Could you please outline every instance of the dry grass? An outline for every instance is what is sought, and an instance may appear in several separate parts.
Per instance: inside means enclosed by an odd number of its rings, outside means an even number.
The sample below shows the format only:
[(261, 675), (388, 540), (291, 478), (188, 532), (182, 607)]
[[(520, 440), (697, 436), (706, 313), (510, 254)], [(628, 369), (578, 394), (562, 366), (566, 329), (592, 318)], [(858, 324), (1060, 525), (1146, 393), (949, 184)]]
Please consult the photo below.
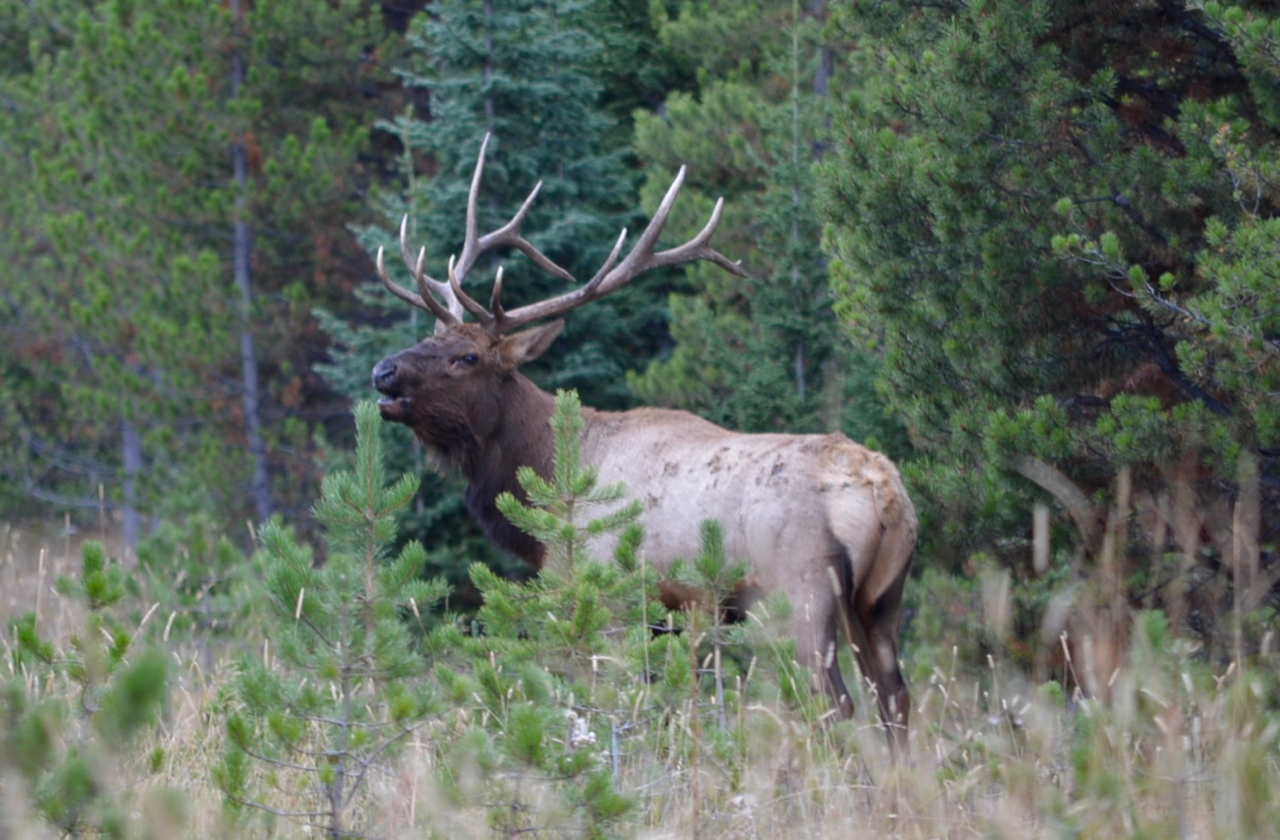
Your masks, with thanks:
[(12, 619), (31, 611), (37, 614), (41, 629), (49, 638), (64, 644), (81, 622), (82, 616), (69, 601), (58, 597), (52, 590), (53, 583), (59, 576), (73, 574), (80, 564), (78, 550), (80, 542), (71, 534), (58, 535), (58, 528), (50, 523), (44, 527), (19, 527), (10, 523), (0, 523), (0, 621), (6, 629)]
[[(616, 784), (639, 804), (619, 833), (648, 838), (1009, 838), (1114, 837), (1238, 838), (1280, 836), (1280, 765), (1275, 653), (1215, 668), (1178, 641), (1167, 641), (1140, 615), (1128, 630), (1124, 657), (1106, 679), (1106, 702), (1069, 696), (1055, 684), (1037, 686), (997, 659), (980, 672), (967, 671), (956, 654), (928, 664), (929, 678), (915, 681), (910, 762), (891, 766), (878, 726), (867, 719), (826, 727), (811, 725), (792, 709), (752, 700), (730, 710), (730, 749), (712, 732), (714, 715), (695, 720), (686, 706), (641, 735), (622, 734), (616, 759)], [(230, 681), (230, 665), (175, 646), (171, 699), (160, 728), (127, 759), (102, 774), (129, 809), (138, 834), (159, 837), (306, 837), (318, 833), (291, 822), (257, 817), (232, 825), (210, 774), (223, 749), (223, 716), (218, 710)], [(495, 811), (518, 801), (528, 825), (564, 826), (553, 779), (458, 777), (454, 750), (468, 711), (456, 710), (418, 730), (394, 762), (372, 780), (358, 821), (372, 837), (495, 837)], [(57, 574), (73, 573), (79, 561), (73, 540), (33, 540), (11, 527), (0, 530), (0, 605), (5, 621), (35, 608), (43, 635), (65, 645), (81, 619), (50, 587)], [(23, 840), (59, 836), (33, 816), (14, 772), (0, 767), (0, 838)], [(257, 781), (284, 809), (305, 801), (305, 791), (281, 789), (265, 773)], [(181, 819), (157, 804), (159, 793), (174, 788), (184, 795)], [(604, 766), (615, 765), (607, 737), (597, 745)], [(157, 772), (143, 765), (157, 746), (164, 750)], [(526, 831), (535, 837), (577, 836), (570, 830)], [(1067, 670), (1082, 666), (1065, 645)], [(455, 773), (447, 790), (441, 777), (447, 767)], [(596, 731), (609, 733), (609, 722), (597, 720)], [(860, 712), (875, 705), (863, 695)]]

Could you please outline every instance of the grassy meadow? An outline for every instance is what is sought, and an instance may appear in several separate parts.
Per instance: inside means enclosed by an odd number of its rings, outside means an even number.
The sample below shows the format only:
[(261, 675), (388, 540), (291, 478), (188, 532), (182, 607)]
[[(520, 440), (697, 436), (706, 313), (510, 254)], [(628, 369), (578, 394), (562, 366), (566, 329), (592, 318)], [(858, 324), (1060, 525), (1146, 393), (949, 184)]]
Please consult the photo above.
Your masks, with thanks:
[[(1036, 642), (1016, 644), (1008, 631), (1013, 594), (1006, 575), (976, 573), (973, 581), (926, 573), (914, 581), (903, 655), (913, 692), (909, 760), (893, 765), (873, 714), (874, 699), (862, 691), (856, 720), (836, 723), (824, 717), (824, 700), (785, 691), (786, 670), (768, 669), (748, 651), (726, 644), (719, 672), (702, 638), (674, 642), (705, 675), (684, 694), (654, 705), (651, 686), (625, 662), (595, 656), (589, 670), (561, 678), (549, 701), (566, 723), (549, 729), (540, 748), (573, 753), (576, 724), (587, 737), (588, 759), (631, 804), (618, 819), (587, 824), (556, 774), (466, 755), (476, 727), (501, 714), (477, 691), (460, 693), (418, 722), (371, 766), (347, 813), (350, 835), (376, 837), (606, 836), (735, 838), (780, 837), (1238, 838), (1280, 836), (1280, 780), (1274, 644), (1268, 635), (1243, 655), (1217, 656), (1170, 629), (1162, 612), (1127, 610), (1122, 621), (1104, 596), (1115, 576), (1095, 557), (1090, 572), (1054, 593), (1075, 592), (1070, 620), (1043, 618)], [(140, 584), (116, 606), (135, 637), (161, 646), (170, 666), (162, 712), (120, 745), (94, 752), (80, 686), (71, 678), (20, 666), (12, 632), (4, 635), (3, 678), (32, 701), (61, 697), (74, 712), (47, 730), (87, 756), (95, 797), (118, 809), (106, 830), (60, 827), (41, 816), (42, 795), (15, 767), (24, 761), (11, 731), (0, 771), (0, 838), (18, 840), (91, 834), (137, 837), (308, 837), (327, 833), (313, 815), (317, 785), (269, 765), (253, 767), (245, 786), (265, 808), (231, 809), (214, 773), (225, 752), (237, 655), (272, 661), (272, 632), (254, 612), (230, 632), (206, 632), (181, 621)], [(33, 534), (9, 525), (0, 528), (0, 612), (7, 628), (18, 615), (35, 611), (38, 632), (69, 660), (85, 649), (86, 609), (53, 587), (59, 576), (75, 576), (82, 562), (76, 537)], [(591, 682), (575, 696), (572, 679)]]

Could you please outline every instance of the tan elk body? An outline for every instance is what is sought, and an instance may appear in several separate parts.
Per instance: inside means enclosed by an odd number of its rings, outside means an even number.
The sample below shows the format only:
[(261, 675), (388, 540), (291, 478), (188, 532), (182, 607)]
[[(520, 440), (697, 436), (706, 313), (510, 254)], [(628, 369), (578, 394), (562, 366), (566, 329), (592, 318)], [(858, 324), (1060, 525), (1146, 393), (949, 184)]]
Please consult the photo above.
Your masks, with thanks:
[[(596, 468), (602, 484), (624, 483), (630, 496), (644, 503), (645, 557), (659, 568), (700, 553), (701, 522), (713, 518), (721, 523), (727, 557), (749, 568), (744, 593), (785, 594), (792, 608), (789, 631), (803, 662), (819, 675), (843, 715), (853, 709), (836, 661), (837, 628), (849, 634), (859, 666), (874, 688), (893, 748), (903, 748), (910, 699), (896, 659), (902, 590), (918, 530), (914, 509), (892, 462), (840, 435), (742, 434), (728, 431), (684, 411), (644, 408), (623, 412), (583, 411), (582, 461)], [(654, 253), (655, 243), (683, 180), (683, 168), (633, 250), (619, 262), (625, 231), (596, 277), (573, 292), (507, 312), (501, 306), (501, 269), (487, 309), (462, 292), (462, 282), (481, 254), (499, 247), (515, 247), (556, 276), (573, 279), (528, 243), (518, 232), (539, 188), (505, 227), (481, 237), (476, 230), (476, 207), (487, 137), (472, 182), (463, 255), (450, 263), (448, 282), (424, 275), (421, 254), (414, 260), (401, 233), (402, 252), (418, 288), (417, 294), (392, 282), (379, 256), (379, 276), (395, 295), (437, 316), (436, 335), (377, 364), (372, 374), (384, 419), (408, 425), (444, 467), (459, 470), (468, 481), (467, 506), (496, 544), (540, 568), (543, 547), (504, 519), (494, 504), (503, 490), (523, 495), (514, 475), (523, 464), (548, 475), (553, 447), (549, 423), (555, 401), (518, 372), (519, 365), (543, 353), (562, 329), (561, 320), (513, 334), (513, 328), (561, 314), (607, 293), (648, 269), (706, 258), (737, 274), (740, 269), (708, 245), (721, 213), (719, 202), (703, 232), (683, 246)], [(674, 586), (664, 589), (664, 600), (674, 609), (687, 593)], [(604, 540), (596, 547), (603, 555), (611, 546)], [(464, 309), (477, 323), (463, 323)]]

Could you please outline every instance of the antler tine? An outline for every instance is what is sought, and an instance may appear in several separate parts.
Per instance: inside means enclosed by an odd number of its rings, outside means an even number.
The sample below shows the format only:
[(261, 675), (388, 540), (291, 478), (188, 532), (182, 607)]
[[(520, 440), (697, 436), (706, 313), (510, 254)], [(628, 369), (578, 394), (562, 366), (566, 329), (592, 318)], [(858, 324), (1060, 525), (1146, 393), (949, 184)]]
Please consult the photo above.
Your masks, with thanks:
[(515, 215), (503, 226), (483, 236), (478, 234), (478, 197), (491, 133), (487, 133), (481, 145), (469, 192), (464, 243), (461, 255), (457, 261), (459, 277), (459, 283), (463, 282), (479, 257), (484, 253), (498, 247), (515, 247), (524, 253), (539, 267), (561, 278), (572, 282), (576, 279), (566, 270), (550, 260), (521, 235), (520, 229), (528, 215), (543, 185), (542, 181), (537, 182)]
[(490, 304), (490, 309), (496, 320), (502, 320), (504, 313), (501, 302), (501, 298), (503, 279), (503, 267), (499, 266), (497, 271), (492, 289)]
[(376, 265), (378, 274), (384, 286), (398, 298), (416, 307), (431, 311), (430, 308), (420, 296), (400, 286), (390, 279), (385, 269), (384, 248), (380, 245), (376, 257)]
[(605, 276), (612, 270), (618, 259), (625, 241), (627, 233), (627, 229), (623, 228), (608, 257), (593, 277), (588, 283), (588, 287), (594, 286), (598, 286)]
[(626, 234), (624, 229), (604, 265), (586, 285), (557, 297), (524, 306), (506, 313), (503, 321), (504, 327), (512, 327), (564, 313), (607, 294), (643, 273), (655, 268), (671, 266), (703, 259), (711, 261), (738, 276), (745, 276), (740, 264), (730, 260), (710, 246), (710, 239), (720, 221), (723, 209), (723, 198), (718, 200), (708, 221), (694, 238), (680, 246), (657, 253), (653, 250), (684, 181), (686, 168), (682, 166), (649, 223), (630, 252), (621, 262), (617, 262)]
[(501, 245), (516, 247), (542, 269), (562, 279), (572, 282), (577, 282), (572, 274), (548, 258), (520, 234), (521, 227), (543, 185), (541, 180), (536, 183), (520, 209), (505, 226), (481, 238), (481, 246), (484, 250)]
[[(459, 264), (464, 278), (481, 252), (478, 246), (479, 241), (478, 228), (478, 199), (488, 145), (492, 135), (491, 132), (486, 132), (481, 145), (468, 194), (464, 244)], [(451, 269), (450, 274), (452, 280), (453, 273)]]
[(709, 241), (719, 223), (723, 209), (724, 200), (722, 196), (717, 201), (710, 218), (704, 227), (695, 238), (680, 246), (655, 254), (646, 262), (643, 270), (701, 260), (710, 261), (733, 274), (742, 277), (746, 276), (739, 261), (730, 260), (710, 246)]
[(426, 301), (437, 295), (444, 298), (445, 304), (451, 313), (460, 316), (461, 311), (451, 299), (451, 293), (446, 284), (434, 279), (424, 273), (425, 255), (425, 247), (420, 249), (416, 259), (412, 256), (407, 238), (408, 214), (402, 217), (399, 235), (399, 242), (402, 258), (417, 286), (419, 295)]
[(653, 249), (666, 223), (677, 196), (684, 183), (687, 168), (682, 165), (662, 201), (632, 250), (619, 266), (613, 267), (622, 244), (620, 239), (610, 256), (588, 285), (597, 284), (596, 295), (604, 295), (642, 273), (652, 269), (705, 259), (711, 261), (738, 276), (745, 276), (739, 263), (729, 260), (709, 246), (709, 239), (719, 224), (723, 209), (723, 198), (719, 198), (708, 221), (698, 235), (683, 245), (654, 254)]
[(601, 294), (606, 293), (642, 271), (645, 260), (653, 255), (653, 248), (665, 225), (676, 198), (683, 185), (687, 170), (686, 166), (682, 165), (656, 211), (635, 245), (621, 264), (607, 272), (600, 282)]
[[(420, 292), (415, 293), (394, 282), (386, 271), (385, 265), (384, 248), (380, 247), (376, 259), (376, 266), (379, 277), (384, 286), (397, 297), (414, 306), (430, 312), (437, 320), (437, 327), (460, 323), (462, 312), (448, 286), (425, 275), (422, 269), (424, 253), (415, 261), (410, 254), (407, 243), (407, 216), (405, 216), (400, 227), (400, 243), (402, 256)], [(443, 306), (432, 294), (433, 290), (447, 301)]]
[(473, 315), (487, 332), (494, 325), (494, 316), (480, 304), (465, 293), (461, 288), (460, 275), (465, 277), (465, 272), (458, 272), (456, 257), (451, 254), (448, 267), (449, 286), (452, 294), (462, 307)]
[(541, 180), (533, 188), (515, 215), (503, 226), (483, 236), (479, 235), (478, 211), (480, 187), (482, 183), (486, 156), (491, 134), (487, 133), (481, 144), (468, 195), (464, 242), (460, 256), (450, 259), (447, 284), (448, 297), (456, 302), (459, 321), (463, 310), (471, 313), (486, 331), (500, 336), (504, 319), (500, 300), (501, 284), (495, 283), (490, 310), (486, 309), (463, 291), (462, 286), (480, 256), (498, 247), (515, 247), (531, 259), (537, 266), (562, 279), (574, 281), (572, 274), (549, 259), (522, 236), (520, 230), (531, 209), (542, 186)]
[(494, 320), (495, 334), (502, 335), (506, 328), (506, 314), (501, 302), (501, 297), (503, 281), (503, 267), (499, 266), (495, 277), (490, 300), (490, 310)]
[(424, 301), (435, 302), (437, 297), (442, 300), (449, 314), (447, 319), (437, 318), (437, 333), (446, 326), (462, 322), (463, 317), (463, 308), (448, 283), (436, 280), (425, 273), (424, 268), (426, 253), (425, 246), (420, 248), (416, 259), (411, 259), (407, 236), (408, 214), (402, 217), (400, 231), (400, 245), (403, 258), (412, 275)]

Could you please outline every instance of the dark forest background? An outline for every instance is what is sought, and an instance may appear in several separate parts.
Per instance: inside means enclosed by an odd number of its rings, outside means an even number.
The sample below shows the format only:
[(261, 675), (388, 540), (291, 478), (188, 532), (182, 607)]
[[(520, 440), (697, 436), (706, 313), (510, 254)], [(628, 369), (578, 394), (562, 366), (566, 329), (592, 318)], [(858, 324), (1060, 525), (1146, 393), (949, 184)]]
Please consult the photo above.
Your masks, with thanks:
[[(899, 460), (922, 515), (918, 593), (996, 572), (1019, 592), (1014, 636), (1033, 636), (1053, 587), (1085, 575), (1096, 557), (1122, 557), (1119, 584), (1131, 606), (1187, 605), (1178, 627), (1222, 645), (1224, 610), (1241, 606), (1260, 636), (1274, 621), (1280, 452), (1280, 10), (1270, 3), (1102, 2), (671, 2), (490, 0), (479, 2), (0, 0), (0, 519), (106, 533), (130, 554), (158, 535), (212, 527), (248, 547), (254, 526), (276, 515), (306, 534), (321, 478), (351, 445), (351, 401), (371, 396), (366, 374), (377, 359), (432, 329), (377, 284), (371, 254), (393, 244), (402, 216), (437, 268), (460, 243), (466, 190), (482, 136), (492, 131), (481, 224), (505, 220), (539, 178), (546, 182), (526, 230), (539, 248), (579, 277), (592, 275), (622, 226), (636, 231), (683, 163), (691, 172), (666, 235), (681, 242), (700, 227), (717, 196), (727, 199), (716, 247), (745, 266), (746, 280), (705, 264), (650, 277), (573, 315), (563, 336), (530, 373), (544, 388), (573, 388), (594, 407), (675, 406), (743, 431), (841, 431)], [(465, 519), (458, 481), (429, 475), (399, 528), (427, 545), (430, 569), (466, 589), (466, 563), (481, 558), (514, 573)], [(516, 254), (505, 260), (507, 298), (517, 303), (564, 290)], [(426, 469), (407, 431), (385, 429), (393, 470)]]

